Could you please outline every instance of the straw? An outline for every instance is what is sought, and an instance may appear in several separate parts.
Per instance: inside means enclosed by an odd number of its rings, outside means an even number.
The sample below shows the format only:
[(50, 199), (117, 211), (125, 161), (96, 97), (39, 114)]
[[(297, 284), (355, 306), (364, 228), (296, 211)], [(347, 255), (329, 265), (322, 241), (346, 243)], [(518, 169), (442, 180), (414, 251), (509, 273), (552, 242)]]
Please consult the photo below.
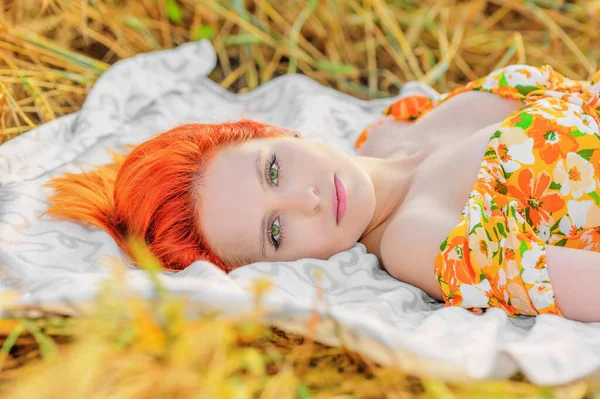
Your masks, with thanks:
[[(42, 123), (72, 112), (83, 103), (86, 94), (99, 76), (114, 62), (143, 52), (174, 47), (188, 40), (212, 39), (220, 63), (210, 76), (232, 92), (246, 92), (279, 75), (291, 72), (303, 73), (323, 84), (364, 99), (394, 96), (405, 82), (415, 79), (431, 85), (440, 92), (455, 88), (500, 66), (525, 62), (536, 67), (548, 63), (571, 79), (590, 79), (599, 65), (600, 7), (598, 1), (526, 0), (479, 0), (463, 1), (441, 0), (348, 0), (274, 1), (260, 0), (232, 1), (230, 8), (219, 0), (151, 0), (139, 1), (22, 0), (3, 4), (0, 22), (0, 79), (4, 85), (0, 95), (0, 141), (9, 139)], [(36, 107), (21, 108), (22, 99), (29, 99)], [(45, 92), (53, 92), (51, 99)]]
[[(550, 64), (571, 79), (589, 79), (599, 66), (600, 2), (580, 0), (464, 0), (313, 0), (306, 2), (291, 0), (202, 0), (153, 0), (135, 1), (99, 0), (20, 0), (0, 3), (0, 144), (48, 121), (78, 110), (98, 77), (117, 61), (140, 53), (171, 48), (188, 41), (210, 39), (214, 45), (219, 63), (209, 77), (235, 93), (251, 90), (275, 77), (291, 72), (303, 73), (323, 84), (360, 98), (368, 99), (395, 96), (406, 81), (419, 80), (441, 91), (451, 90), (509, 63)], [(518, 373), (510, 381), (447, 383), (431, 378), (411, 376), (398, 369), (380, 366), (345, 348), (332, 348), (315, 342), (312, 337), (290, 334), (257, 322), (263, 288), (257, 287), (256, 312), (244, 318), (226, 321), (210, 315), (187, 321), (181, 316), (194, 305), (181, 302), (157, 285), (160, 298), (152, 303), (133, 296), (124, 302), (118, 275), (102, 296), (92, 316), (67, 318), (33, 307), (0, 322), (2, 382), (15, 384), (14, 389), (0, 388), (1, 397), (116, 397), (259, 397), (263, 398), (422, 397), (449, 398), (472, 397), (600, 397), (598, 385), (582, 382), (552, 389), (533, 386)], [(139, 253), (154, 274), (157, 266), (141, 248)], [(310, 327), (312, 332), (319, 320), (313, 317)]]

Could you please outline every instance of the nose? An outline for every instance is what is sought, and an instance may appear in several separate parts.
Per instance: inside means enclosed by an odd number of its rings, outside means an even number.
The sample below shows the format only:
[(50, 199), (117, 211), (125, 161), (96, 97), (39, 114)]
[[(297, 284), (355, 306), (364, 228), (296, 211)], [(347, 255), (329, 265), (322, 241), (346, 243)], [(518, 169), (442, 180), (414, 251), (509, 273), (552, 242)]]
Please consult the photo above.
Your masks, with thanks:
[(308, 187), (297, 190), (293, 190), (277, 193), (277, 201), (276, 208), (280, 209), (284, 212), (297, 213), (309, 216), (316, 214), (319, 210), (321, 199), (318, 190), (313, 187)]

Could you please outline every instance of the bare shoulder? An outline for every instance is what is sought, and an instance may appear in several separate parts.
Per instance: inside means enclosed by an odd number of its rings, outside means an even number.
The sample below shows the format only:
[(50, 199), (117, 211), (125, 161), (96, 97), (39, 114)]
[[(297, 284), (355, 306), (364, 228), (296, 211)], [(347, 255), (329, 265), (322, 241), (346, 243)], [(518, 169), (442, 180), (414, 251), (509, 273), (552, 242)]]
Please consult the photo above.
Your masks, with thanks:
[(385, 158), (403, 153), (412, 153), (416, 148), (421, 149), (434, 146), (442, 140), (451, 142), (464, 139), (473, 133), (487, 126), (500, 122), (513, 112), (525, 105), (522, 101), (506, 99), (496, 94), (478, 91), (469, 91), (457, 95), (440, 104), (415, 122), (396, 121), (391, 118), (383, 121), (378, 127), (373, 130), (359, 152), (359, 155)]
[(380, 250), (382, 263), (387, 272), (397, 279), (421, 288), (431, 296), (437, 299), (441, 299), (441, 294), (434, 275), (434, 263), (441, 244), (449, 232), (458, 222), (457, 216), (444, 211), (434, 200), (429, 201), (424, 197), (418, 205), (412, 205), (407, 209), (395, 215), (393, 221), (387, 228), (382, 236)]
[[(409, 133), (414, 123), (412, 122), (397, 121), (390, 118), (386, 118), (379, 122), (377, 126), (369, 135), (367, 140), (358, 151), (360, 156), (383, 158), (387, 158), (398, 153), (402, 149), (407, 150), (407, 147), (414, 147)], [(422, 141), (423, 146), (426, 141)]]

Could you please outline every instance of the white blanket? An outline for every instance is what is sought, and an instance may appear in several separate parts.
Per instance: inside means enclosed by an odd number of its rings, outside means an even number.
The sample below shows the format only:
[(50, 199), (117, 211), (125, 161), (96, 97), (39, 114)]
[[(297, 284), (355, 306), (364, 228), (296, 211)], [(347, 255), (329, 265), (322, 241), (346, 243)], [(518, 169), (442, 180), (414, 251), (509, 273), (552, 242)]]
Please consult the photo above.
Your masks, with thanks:
[[(74, 223), (37, 218), (47, 207), (47, 192), (41, 187), (50, 177), (111, 161), (107, 149), (121, 149), (125, 143), (138, 143), (157, 133), (186, 122), (221, 122), (245, 117), (300, 130), (306, 137), (330, 142), (352, 153), (352, 143), (364, 126), (375, 119), (391, 100), (362, 101), (322, 86), (302, 75), (280, 77), (248, 94), (238, 95), (227, 92), (206, 77), (216, 63), (215, 52), (208, 42), (187, 43), (176, 49), (141, 55), (119, 62), (100, 78), (80, 111), (46, 124), (0, 146), (0, 290), (11, 289), (22, 293), (19, 303), (47, 306), (63, 304), (65, 313), (96, 296), (99, 282), (110, 275), (105, 263), (108, 256), (120, 257), (119, 248), (105, 232)], [(588, 376), (600, 370), (600, 323), (584, 324), (549, 315), (511, 319), (501, 309), (492, 309), (482, 316), (476, 316), (461, 308), (445, 308), (418, 289), (394, 279), (380, 268), (375, 257), (366, 253), (363, 245), (358, 245), (325, 261), (308, 259), (284, 263), (259, 263), (240, 268), (226, 275), (208, 262), (196, 262), (180, 273), (164, 273), (163, 280), (171, 290), (191, 296), (205, 307), (221, 309), (225, 313), (241, 312), (252, 307), (252, 297), (247, 288), (255, 277), (269, 277), (274, 283), (274, 290), (264, 299), (272, 312), (268, 319), (282, 328), (298, 332), (305, 331), (306, 321), (315, 302), (314, 271), (322, 271), (324, 296), (316, 305), (325, 320), (319, 325), (318, 339), (330, 344), (344, 343), (372, 359), (388, 364), (395, 363), (413, 372), (426, 372), (446, 379), (473, 378), (506, 378), (519, 369), (532, 381), (539, 384), (559, 384)], [(128, 264), (128, 284), (146, 295), (152, 292), (146, 274)], [(426, 85), (408, 84), (403, 88), (402, 95), (418, 91), (434, 97), (438, 94)]]

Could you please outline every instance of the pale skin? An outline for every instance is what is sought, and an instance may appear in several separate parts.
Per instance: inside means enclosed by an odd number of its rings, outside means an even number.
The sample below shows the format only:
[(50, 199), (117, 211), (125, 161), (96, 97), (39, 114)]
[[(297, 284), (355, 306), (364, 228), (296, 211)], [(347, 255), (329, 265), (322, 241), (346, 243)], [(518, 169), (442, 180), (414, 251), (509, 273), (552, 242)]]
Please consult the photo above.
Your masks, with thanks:
[[(467, 92), (451, 98), (414, 123), (390, 122), (380, 127), (368, 137), (359, 157), (352, 157), (326, 144), (287, 138), (256, 140), (220, 151), (204, 176), (201, 189), (203, 229), (214, 249), (225, 259), (243, 264), (259, 261), (287, 261), (308, 258), (326, 259), (359, 241), (379, 259), (381, 265), (391, 276), (420, 288), (439, 301), (443, 296), (434, 276), (434, 261), (441, 243), (457, 223), (476, 178), (485, 148), (500, 122), (525, 104), (515, 100), (507, 100), (489, 93)], [(546, 245), (547, 264), (558, 307), (568, 319), (580, 321), (600, 321), (600, 307), (595, 306), (599, 299), (600, 253)], [(338, 225), (334, 205), (334, 174), (344, 185), (348, 199), (346, 213)], [(286, 135), (299, 135), (296, 131), (283, 130)], [(271, 166), (273, 153), (276, 162)]]

